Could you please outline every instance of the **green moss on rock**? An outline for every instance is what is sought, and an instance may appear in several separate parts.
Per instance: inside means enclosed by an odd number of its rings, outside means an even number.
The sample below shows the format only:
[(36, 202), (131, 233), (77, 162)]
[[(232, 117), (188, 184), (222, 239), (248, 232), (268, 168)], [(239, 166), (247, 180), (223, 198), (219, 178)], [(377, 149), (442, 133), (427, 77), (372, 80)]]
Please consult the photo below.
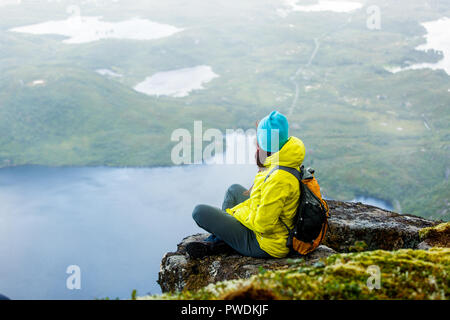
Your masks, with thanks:
[(363, 241), (355, 241), (354, 245), (350, 246), (349, 249), (350, 252), (359, 252), (366, 251), (368, 247), (368, 245)]
[[(178, 293), (144, 297), (140, 299), (239, 299), (243, 298), (262, 299), (448, 299), (450, 295), (450, 249), (444, 248), (433, 248), (427, 251), (421, 250), (404, 249), (396, 251), (386, 251), (380, 250), (354, 253), (336, 254), (324, 259), (322, 263), (311, 266), (301, 265), (284, 270), (267, 271), (243, 280), (234, 280), (215, 283), (196, 291), (185, 291)], [(380, 269), (380, 289), (370, 289), (367, 284), (371, 274), (367, 271), (372, 265)]]
[(421, 241), (425, 241), (428, 245), (432, 246), (441, 247), (450, 247), (450, 222), (445, 222), (447, 223), (442, 223), (433, 227), (422, 228), (419, 232), (419, 234)]

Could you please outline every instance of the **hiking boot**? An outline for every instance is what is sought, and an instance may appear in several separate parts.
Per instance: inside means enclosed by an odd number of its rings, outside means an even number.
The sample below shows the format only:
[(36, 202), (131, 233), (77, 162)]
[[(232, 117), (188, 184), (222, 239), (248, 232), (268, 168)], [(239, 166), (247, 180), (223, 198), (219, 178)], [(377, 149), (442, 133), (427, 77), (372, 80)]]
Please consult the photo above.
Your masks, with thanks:
[(204, 240), (202, 241), (197, 241), (191, 242), (186, 245), (186, 250), (189, 255), (194, 259), (201, 258), (206, 256), (223, 254), (229, 252), (233, 251), (231, 247), (221, 240), (209, 241)]

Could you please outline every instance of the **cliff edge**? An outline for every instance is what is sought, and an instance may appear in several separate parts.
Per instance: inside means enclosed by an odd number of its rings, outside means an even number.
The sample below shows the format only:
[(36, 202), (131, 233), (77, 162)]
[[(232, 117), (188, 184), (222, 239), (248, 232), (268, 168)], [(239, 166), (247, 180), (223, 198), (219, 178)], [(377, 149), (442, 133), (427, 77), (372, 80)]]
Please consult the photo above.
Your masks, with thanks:
[[(175, 252), (166, 253), (162, 259), (158, 282), (163, 292), (174, 292), (186, 290), (197, 290), (215, 282), (237, 279), (246, 279), (267, 270), (279, 270), (288, 269), (300, 263), (304, 266), (314, 266), (320, 264), (324, 258), (340, 253), (371, 251), (379, 249), (389, 251), (401, 249), (427, 249), (431, 247), (430, 243), (436, 242), (436, 233), (433, 228), (440, 223), (411, 215), (404, 215), (360, 203), (343, 202), (329, 200), (328, 203), (330, 208), (329, 231), (321, 246), (314, 252), (306, 256), (292, 255), (284, 259), (256, 259), (242, 256), (236, 253), (218, 255), (206, 257), (202, 259), (191, 259), (185, 249), (187, 243), (200, 239), (205, 238), (208, 234), (197, 234), (183, 239)], [(448, 234), (450, 228), (445, 228), (443, 238), (447, 243), (441, 246), (448, 246)], [(432, 240), (426, 239), (427, 235), (432, 236)], [(423, 229), (429, 231), (419, 233)]]

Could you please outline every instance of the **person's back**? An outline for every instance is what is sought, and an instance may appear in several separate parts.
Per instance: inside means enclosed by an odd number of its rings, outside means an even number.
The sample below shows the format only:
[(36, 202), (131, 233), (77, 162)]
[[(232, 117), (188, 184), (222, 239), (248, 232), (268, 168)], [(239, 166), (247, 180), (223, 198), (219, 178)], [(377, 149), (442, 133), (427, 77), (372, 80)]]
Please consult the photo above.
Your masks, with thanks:
[(261, 171), (256, 175), (250, 198), (245, 202), (240, 204), (233, 208), (225, 210), (233, 216), (245, 226), (255, 232), (257, 241), (262, 249), (274, 257), (281, 258), (289, 253), (286, 243), (288, 236), (288, 232), (283, 222), (291, 229), (293, 226), (293, 220), (296, 213), (300, 194), (300, 190), (298, 180), (291, 174), (285, 171), (277, 170), (266, 180), (266, 176), (271, 172), (273, 168), (279, 165), (298, 169), (303, 161), (305, 153), (305, 149), (302, 141), (295, 137), (290, 137), (280, 151), (267, 158), (264, 164), (265, 169)]
[(293, 225), (293, 220), (296, 213), (300, 194), (299, 181), (291, 174), (285, 171), (277, 170), (266, 179), (267, 175), (277, 166), (287, 166), (298, 170), (304, 160), (305, 152), (304, 144), (299, 138), (289, 137), (287, 120), (285, 116), (276, 111), (274, 111), (259, 122), (257, 130), (257, 141), (258, 145), (257, 160), (260, 169), (255, 178), (253, 186), (249, 195), (245, 188), (239, 185), (234, 185), (228, 189), (221, 211), (217, 208), (205, 205), (199, 205), (194, 209), (193, 217), (198, 225), (213, 234), (205, 241), (194, 242), (188, 245), (186, 249), (191, 256), (198, 257), (213, 253), (214, 249), (224, 242), (240, 253), (244, 255), (260, 258), (283, 258), (289, 253), (289, 249), (286, 245), (288, 233), (285, 223), (290, 229)]

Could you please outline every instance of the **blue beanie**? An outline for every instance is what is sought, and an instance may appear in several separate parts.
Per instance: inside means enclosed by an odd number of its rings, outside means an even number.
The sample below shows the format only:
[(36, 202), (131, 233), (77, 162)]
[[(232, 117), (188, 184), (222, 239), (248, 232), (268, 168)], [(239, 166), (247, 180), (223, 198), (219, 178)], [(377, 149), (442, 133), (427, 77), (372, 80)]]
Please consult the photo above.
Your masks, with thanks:
[[(277, 111), (272, 111), (269, 115), (264, 118), (259, 122), (257, 130), (257, 140), (259, 145), (264, 151), (271, 152), (276, 152), (280, 150), (288, 140), (289, 136), (289, 127), (287, 118), (282, 114)], [(276, 139), (277, 133), (271, 130), (278, 130), (278, 134), (279, 142), (274, 141), (272, 146), (272, 135), (274, 139)]]

